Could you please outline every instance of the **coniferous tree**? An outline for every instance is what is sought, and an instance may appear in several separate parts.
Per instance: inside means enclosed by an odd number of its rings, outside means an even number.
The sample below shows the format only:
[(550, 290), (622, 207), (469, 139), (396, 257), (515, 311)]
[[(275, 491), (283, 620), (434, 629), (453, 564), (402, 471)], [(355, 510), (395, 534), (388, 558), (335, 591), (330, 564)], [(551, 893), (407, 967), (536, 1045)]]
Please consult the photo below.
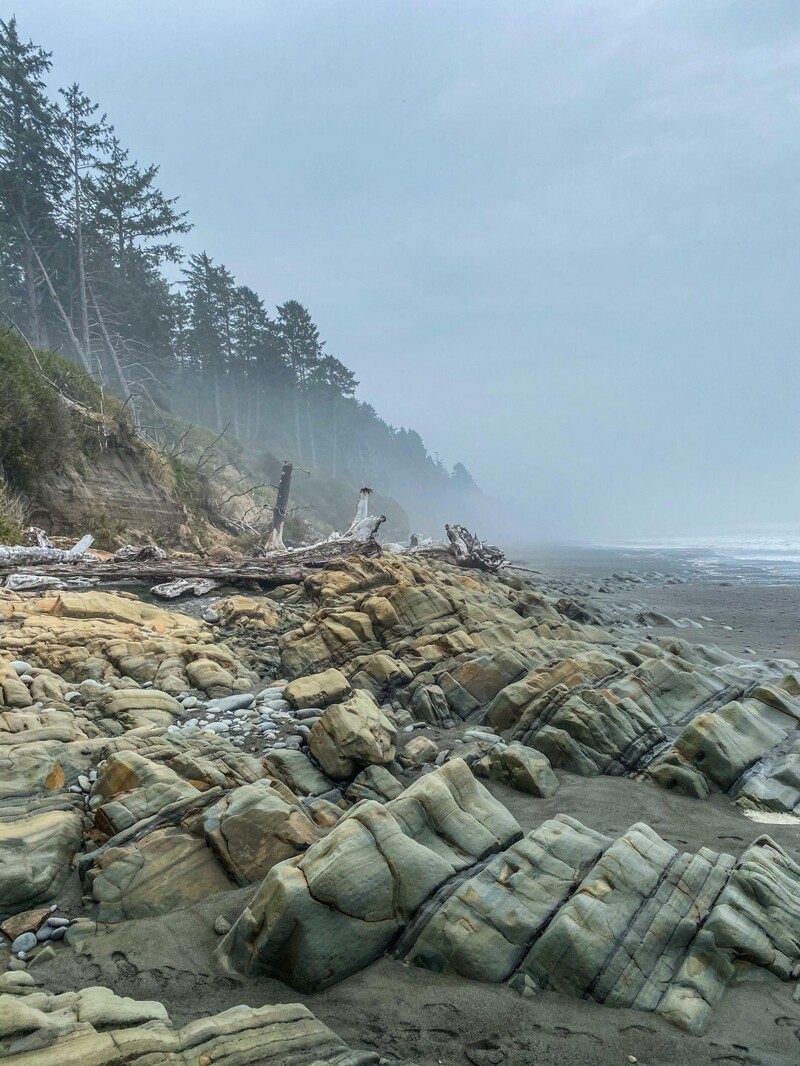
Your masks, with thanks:
[(58, 107), (46, 97), (44, 77), (52, 66), (49, 54), (29, 40), (26, 44), (18, 34), (16, 19), (12, 18), (7, 22), (0, 21), (0, 241), (16, 266), (10, 279), (13, 288), (14, 272), (24, 294), (25, 324), (35, 345), (44, 346), (48, 341), (46, 319), (42, 306), (42, 275), (39, 263), (47, 246), (57, 244), (56, 210), (66, 183), (65, 161), (58, 143), (62, 120)]
[(177, 261), (180, 257), (179, 247), (171, 242), (152, 243), (158, 238), (187, 233), (191, 228), (185, 213), (176, 211), (177, 197), (167, 198), (154, 184), (159, 168), (153, 165), (142, 169), (137, 162), (128, 162), (129, 152), (122, 147), (117, 137), (112, 137), (108, 158), (98, 164), (96, 172), (87, 184), (92, 211), (92, 222), (95, 232), (113, 248), (117, 266), (124, 271), (129, 254), (134, 248), (145, 249), (149, 258), (157, 264), (167, 261)]
[(200, 371), (212, 384), (214, 399), (214, 420), (217, 430), (223, 429), (222, 399), (224, 380), (231, 366), (233, 332), (232, 313), (234, 288), (233, 277), (224, 266), (218, 265), (204, 252), (190, 256), (184, 275), (189, 313), (188, 341), (194, 352)]
[(298, 457), (303, 458), (300, 411), (302, 406), (305, 413), (312, 466), (316, 464), (316, 448), (309, 401), (310, 385), (316, 368), (321, 358), (322, 348), (318, 330), (306, 308), (296, 300), (290, 300), (278, 307), (277, 325), (282, 354), (293, 373), (295, 381), (293, 400), (296, 444)]
[(311, 383), (317, 393), (325, 397), (330, 414), (331, 462), (331, 477), (337, 477), (338, 437), (338, 420), (337, 415), (342, 402), (353, 398), (358, 383), (353, 374), (341, 361), (330, 355), (325, 355), (318, 360), (310, 375)]
[(136, 409), (143, 392), (195, 421), (222, 428), (230, 422), (236, 435), (267, 460), (277, 450), (316, 469), (320, 460), (334, 477), (344, 476), (359, 484), (375, 483), (401, 498), (416, 499), (432, 516), (453, 517), (442, 511), (480, 495), (471, 476), (460, 463), (449, 474), (414, 431), (387, 426), (371, 406), (355, 399), (356, 379), (343, 362), (329, 355), (308, 309), (295, 299), (281, 304), (273, 321), (259, 295), (204, 252), (189, 257), (180, 286), (170, 281), (165, 265), (183, 260), (175, 237), (191, 229), (185, 215), (157, 186), (158, 168), (133, 162), (94, 103), (74, 84), (62, 92), (63, 110), (48, 97), (45, 79), (50, 67), (50, 54), (19, 37), (15, 19), (0, 23), (0, 308), (24, 328), (35, 345), (59, 347), (78, 358), (124, 398), (138, 428), (143, 426)]
[(85, 186), (89, 170), (99, 162), (100, 155), (107, 146), (110, 134), (105, 115), (95, 118), (98, 108), (81, 90), (76, 82), (68, 88), (59, 90), (63, 98), (62, 149), (69, 165), (70, 196), (67, 202), (67, 224), (74, 241), (81, 334), (84, 349), (90, 366), (95, 367), (89, 320), (89, 299), (87, 281), (87, 251), (84, 232)]

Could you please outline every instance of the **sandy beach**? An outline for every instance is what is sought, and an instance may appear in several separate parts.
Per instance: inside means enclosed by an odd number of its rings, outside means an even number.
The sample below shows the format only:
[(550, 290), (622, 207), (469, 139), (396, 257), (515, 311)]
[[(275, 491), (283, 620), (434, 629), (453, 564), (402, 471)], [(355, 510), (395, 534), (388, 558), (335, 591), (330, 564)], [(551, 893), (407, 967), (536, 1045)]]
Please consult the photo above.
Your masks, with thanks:
[[(301, 997), (280, 982), (252, 976), (240, 983), (220, 975), (208, 929), (218, 913), (235, 918), (253, 889), (243, 889), (164, 917), (126, 922), (95, 938), (80, 954), (63, 952), (48, 965), (48, 983), (54, 992), (107, 983), (121, 995), (164, 1002), (173, 1018), (181, 1023), (239, 1004), (291, 1003), (300, 1000), (355, 1048), (373, 1048), (390, 1061), (410, 1061), (423, 1066), (598, 1066), (625, 1065), (632, 1054), (644, 1066), (671, 1066), (685, 1062), (703, 1066), (794, 1066), (800, 1056), (800, 1005), (792, 997), (793, 987), (755, 975), (731, 988), (716, 1006), (703, 1036), (687, 1035), (657, 1015), (608, 1007), (551, 993), (524, 1000), (509, 988), (432, 974), (387, 958), (326, 991)], [(761, 831), (721, 795), (702, 802), (625, 779), (605, 777), (587, 779), (559, 771), (560, 789), (551, 799), (536, 799), (494, 783), (489, 786), (527, 830), (556, 813), (566, 813), (601, 831), (620, 834), (637, 821), (645, 821), (666, 840), (686, 850), (708, 847), (737, 856)], [(800, 862), (800, 841), (796, 827), (770, 826), (769, 834)]]

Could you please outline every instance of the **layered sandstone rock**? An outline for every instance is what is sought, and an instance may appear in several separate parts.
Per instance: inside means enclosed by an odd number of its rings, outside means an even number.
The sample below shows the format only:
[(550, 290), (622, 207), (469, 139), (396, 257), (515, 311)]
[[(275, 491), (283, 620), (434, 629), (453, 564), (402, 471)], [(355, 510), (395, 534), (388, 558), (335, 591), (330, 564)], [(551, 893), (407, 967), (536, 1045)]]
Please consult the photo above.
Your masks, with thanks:
[(300, 989), (309, 990), (331, 984), (366, 966), (378, 957), (427, 899), (454, 874), (520, 835), (519, 827), (507, 811), (475, 779), (461, 760), (425, 777), (386, 805), (364, 799), (323, 838), (302, 856), (274, 867), (219, 949), (226, 967), (246, 973), (256, 970), (277, 977)]
[(252, 1008), (239, 1005), (221, 1013), (200, 1018), (182, 1027), (173, 1026), (163, 1004), (120, 997), (106, 987), (91, 987), (55, 995), (38, 988), (31, 974), (12, 973), (0, 976), (0, 1054), (9, 1066), (70, 1066), (90, 1063), (94, 1066), (127, 1066), (134, 1061), (161, 1066), (204, 1066), (223, 1061), (243, 1066), (378, 1066), (377, 1053), (353, 1051), (300, 1003)]
[(367, 691), (356, 691), (347, 701), (329, 706), (312, 729), (309, 738), (309, 748), (326, 773), (336, 779), (352, 778), (359, 770), (368, 765), (387, 765), (395, 759), (396, 728)]

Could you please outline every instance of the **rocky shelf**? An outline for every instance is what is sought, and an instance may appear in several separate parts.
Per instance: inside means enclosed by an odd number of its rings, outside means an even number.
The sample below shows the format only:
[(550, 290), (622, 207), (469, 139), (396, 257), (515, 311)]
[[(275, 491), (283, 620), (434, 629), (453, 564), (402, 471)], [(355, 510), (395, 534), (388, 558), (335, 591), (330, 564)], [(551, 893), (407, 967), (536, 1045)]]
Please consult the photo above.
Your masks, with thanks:
[[(636, 624), (518, 575), (465, 570), (445, 559), (387, 554), (338, 556), (265, 594), (219, 596), (197, 617), (108, 591), (0, 592), (0, 962), (0, 1055), (26, 1066), (62, 1063), (378, 1063), (381, 1050), (354, 1051), (297, 1002), (237, 1008), (173, 1024), (163, 1005), (89, 985), (64, 989), (64, 957), (88, 959), (128, 923), (170, 921), (221, 902), (204, 931), (220, 982), (277, 981), (306, 999), (376, 963), (501, 987), (524, 1006), (548, 993), (658, 1016), (689, 1033), (703, 1032), (717, 1004), (744, 973), (793, 992), (800, 972), (800, 873), (796, 844), (777, 826), (770, 838), (740, 815), (800, 815), (800, 676), (789, 662), (752, 662), (676, 637), (653, 640)], [(561, 791), (577, 774), (598, 797), (605, 778), (634, 795), (675, 797), (740, 825), (742, 847), (682, 846), (637, 817), (610, 831), (600, 803), (579, 818), (559, 807)]]

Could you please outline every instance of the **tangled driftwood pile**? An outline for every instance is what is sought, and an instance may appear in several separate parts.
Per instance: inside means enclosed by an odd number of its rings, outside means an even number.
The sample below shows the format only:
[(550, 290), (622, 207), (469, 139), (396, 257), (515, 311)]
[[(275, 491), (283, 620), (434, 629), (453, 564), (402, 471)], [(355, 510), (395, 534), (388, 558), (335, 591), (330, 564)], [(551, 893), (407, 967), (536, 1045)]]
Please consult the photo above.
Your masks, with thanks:
[[(63, 587), (63, 581), (119, 582), (134, 581), (153, 583), (151, 591), (161, 598), (174, 599), (187, 594), (204, 595), (224, 585), (267, 588), (300, 582), (332, 561), (353, 555), (378, 556), (384, 551), (375, 537), (386, 516), (368, 514), (368, 503), (371, 489), (362, 488), (356, 514), (347, 531), (311, 545), (294, 549), (263, 550), (256, 556), (225, 562), (202, 558), (169, 558), (164, 550), (153, 545), (121, 547), (111, 558), (103, 559), (89, 552), (93, 537), (85, 536), (72, 549), (64, 550), (54, 547), (43, 530), (31, 530), (31, 546), (0, 547), (0, 580), (5, 576), (4, 587), (16, 591)], [(503, 552), (495, 546), (485, 543), (461, 525), (445, 525), (449, 544), (418, 546), (412, 539), (412, 546), (400, 551), (451, 560), (461, 566), (495, 572), (508, 564)]]

